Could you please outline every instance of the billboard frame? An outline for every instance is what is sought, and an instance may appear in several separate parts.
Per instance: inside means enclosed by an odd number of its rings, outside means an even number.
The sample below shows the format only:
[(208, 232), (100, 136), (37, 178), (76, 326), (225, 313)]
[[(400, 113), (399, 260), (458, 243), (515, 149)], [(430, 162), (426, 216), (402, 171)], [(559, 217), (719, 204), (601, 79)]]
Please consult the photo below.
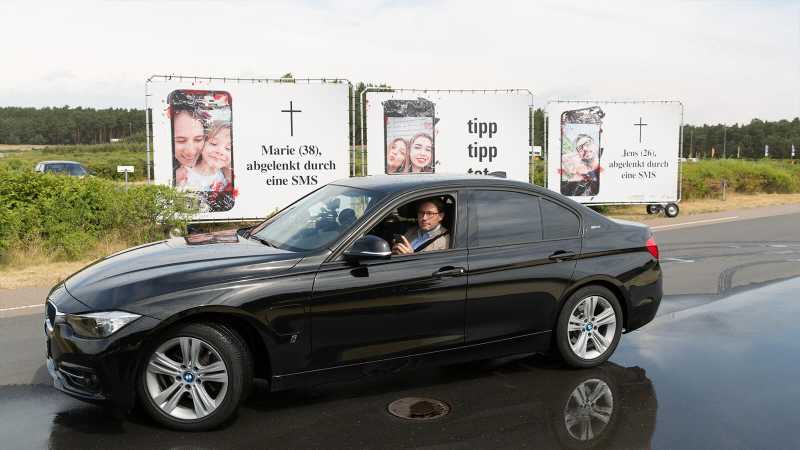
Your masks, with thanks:
[[(533, 145), (534, 122), (531, 118), (531, 111), (534, 106), (533, 103), (534, 95), (531, 90), (527, 89), (418, 89), (402, 88), (380, 87), (368, 87), (361, 92), (360, 105), (359, 104), (360, 114), (361, 164), (362, 174), (352, 176), (367, 176), (366, 151), (367, 146), (365, 137), (366, 113), (366, 94), (369, 92), (401, 92), (444, 93), (468, 93), (472, 94), (485, 93), (506, 93), (510, 94), (521, 93), (527, 94), (529, 98), (528, 107), (529, 114), (528, 125), (528, 138), (529, 158), (531, 157)], [(533, 174), (533, 167), (529, 162), (528, 167), (529, 172), (528, 177), (529, 183)]]
[(675, 200), (663, 202), (615, 202), (583, 203), (581, 204), (599, 206), (608, 205), (644, 205), (657, 204), (662, 205), (672, 203), (679, 204), (682, 198), (682, 164), (681, 159), (683, 144), (683, 134), (685, 110), (684, 104), (678, 100), (620, 100), (616, 101), (604, 100), (578, 100), (572, 99), (568, 100), (556, 99), (546, 102), (544, 110), (544, 140), (543, 145), (545, 168), (545, 188), (549, 189), (548, 171), (547, 171), (549, 160), (549, 105), (552, 103), (587, 103), (610, 104), (676, 104), (680, 105), (681, 113), (679, 128), (678, 149), (678, 186)]
[[(355, 148), (355, 88), (351, 81), (343, 77), (297, 78), (252, 78), (230, 77), (218, 77), (187, 75), (155, 75), (149, 76), (145, 82), (145, 105), (146, 157), (147, 184), (155, 182), (151, 177), (153, 166), (152, 154), (153, 150), (152, 113), (150, 102), (150, 83), (156, 80), (169, 81), (173, 80), (184, 81), (213, 81), (225, 83), (230, 83), (273, 84), (347, 84), (349, 93), (348, 98), (348, 106), (349, 148), (350, 160), (354, 162)], [(219, 223), (242, 222), (260, 222), (266, 219), (261, 217), (240, 217), (238, 218), (214, 219), (192, 219), (187, 223)], [(355, 164), (351, 162), (350, 172), (352, 177), (355, 168)]]

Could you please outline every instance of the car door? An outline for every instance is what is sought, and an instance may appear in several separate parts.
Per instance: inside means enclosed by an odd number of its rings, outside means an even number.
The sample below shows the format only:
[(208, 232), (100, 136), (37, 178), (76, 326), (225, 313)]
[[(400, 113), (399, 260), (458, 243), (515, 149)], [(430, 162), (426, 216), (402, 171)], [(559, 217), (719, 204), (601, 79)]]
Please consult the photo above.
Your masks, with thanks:
[(459, 218), (466, 215), (466, 208), (460, 208), (456, 193), (447, 193), (456, 199), (451, 232), (452, 244), (450, 249), (424, 252), (408, 255), (394, 255), (385, 260), (363, 261), (357, 264), (346, 262), (340, 257), (322, 265), (315, 281), (311, 307), (312, 351), (312, 365), (319, 368), (383, 359), (442, 349), (464, 344), (464, 312), (467, 282), (465, 272), (467, 261), (466, 239)]
[[(552, 328), (558, 302), (572, 278), (580, 246), (580, 227), (579, 216), (564, 206), (547, 199), (525, 192), (500, 190), (475, 190), (470, 193), (469, 212), (470, 219), (468, 285), (466, 316), (467, 325), (466, 342), (471, 343), (549, 330)], [(561, 218), (554, 222), (549, 216)]]

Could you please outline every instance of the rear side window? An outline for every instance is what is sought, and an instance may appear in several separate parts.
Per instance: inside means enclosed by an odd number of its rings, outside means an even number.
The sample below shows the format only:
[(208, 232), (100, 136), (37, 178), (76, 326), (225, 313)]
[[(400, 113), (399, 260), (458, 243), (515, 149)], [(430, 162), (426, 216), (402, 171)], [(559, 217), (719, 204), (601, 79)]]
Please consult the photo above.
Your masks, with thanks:
[(472, 216), (477, 219), (477, 233), (472, 233), (473, 241), (470, 246), (494, 246), (534, 242), (542, 240), (542, 231), (539, 198), (535, 196), (515, 192), (501, 191), (487, 191), (474, 191), (470, 208), (476, 213)]
[(73, 165), (69, 165), (69, 171), (72, 176), (82, 176), (86, 175), (86, 173), (83, 167), (79, 165), (75, 164), (71, 164)]
[(543, 221), (543, 233), (544, 239), (556, 239), (576, 237), (580, 235), (580, 222), (578, 216), (567, 208), (545, 199), (541, 200), (541, 209)]

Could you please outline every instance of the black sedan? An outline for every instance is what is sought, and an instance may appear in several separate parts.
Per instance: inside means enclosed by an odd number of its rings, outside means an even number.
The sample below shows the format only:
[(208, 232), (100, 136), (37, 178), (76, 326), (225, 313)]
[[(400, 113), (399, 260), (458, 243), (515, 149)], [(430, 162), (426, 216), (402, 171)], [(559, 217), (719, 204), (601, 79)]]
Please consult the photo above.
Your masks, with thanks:
[(662, 277), (656, 244), (647, 226), (611, 220), (557, 194), (528, 184), (491, 177), (422, 175), (353, 178), (326, 185), (302, 198), (257, 227), (166, 240), (122, 251), (88, 266), (51, 291), (46, 304), (47, 364), (56, 388), (85, 401), (112, 402), (128, 410), (138, 402), (157, 421), (176, 430), (205, 430), (229, 421), (250, 389), (254, 377), (266, 379), (274, 391), (340, 379), (349, 379), (421, 366), (536, 352), (559, 354), (570, 367), (593, 367), (609, 359), (623, 333), (639, 328), (654, 318), (662, 297)]

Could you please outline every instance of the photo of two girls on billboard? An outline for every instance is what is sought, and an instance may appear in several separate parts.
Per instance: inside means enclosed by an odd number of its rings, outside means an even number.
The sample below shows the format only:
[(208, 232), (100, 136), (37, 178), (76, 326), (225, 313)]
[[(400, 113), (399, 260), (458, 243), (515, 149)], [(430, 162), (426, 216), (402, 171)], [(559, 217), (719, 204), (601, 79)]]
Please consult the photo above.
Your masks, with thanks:
[(413, 100), (405, 99), (392, 99), (382, 102), (384, 119), (385, 169), (385, 173), (390, 174), (433, 173), (435, 164), (435, 141), (436, 131), (435, 104), (431, 101), (421, 97)]
[(433, 138), (428, 134), (424, 132), (416, 133), (410, 140), (399, 137), (393, 139), (387, 148), (386, 159), (386, 174), (392, 174), (415, 173), (433, 173)]

